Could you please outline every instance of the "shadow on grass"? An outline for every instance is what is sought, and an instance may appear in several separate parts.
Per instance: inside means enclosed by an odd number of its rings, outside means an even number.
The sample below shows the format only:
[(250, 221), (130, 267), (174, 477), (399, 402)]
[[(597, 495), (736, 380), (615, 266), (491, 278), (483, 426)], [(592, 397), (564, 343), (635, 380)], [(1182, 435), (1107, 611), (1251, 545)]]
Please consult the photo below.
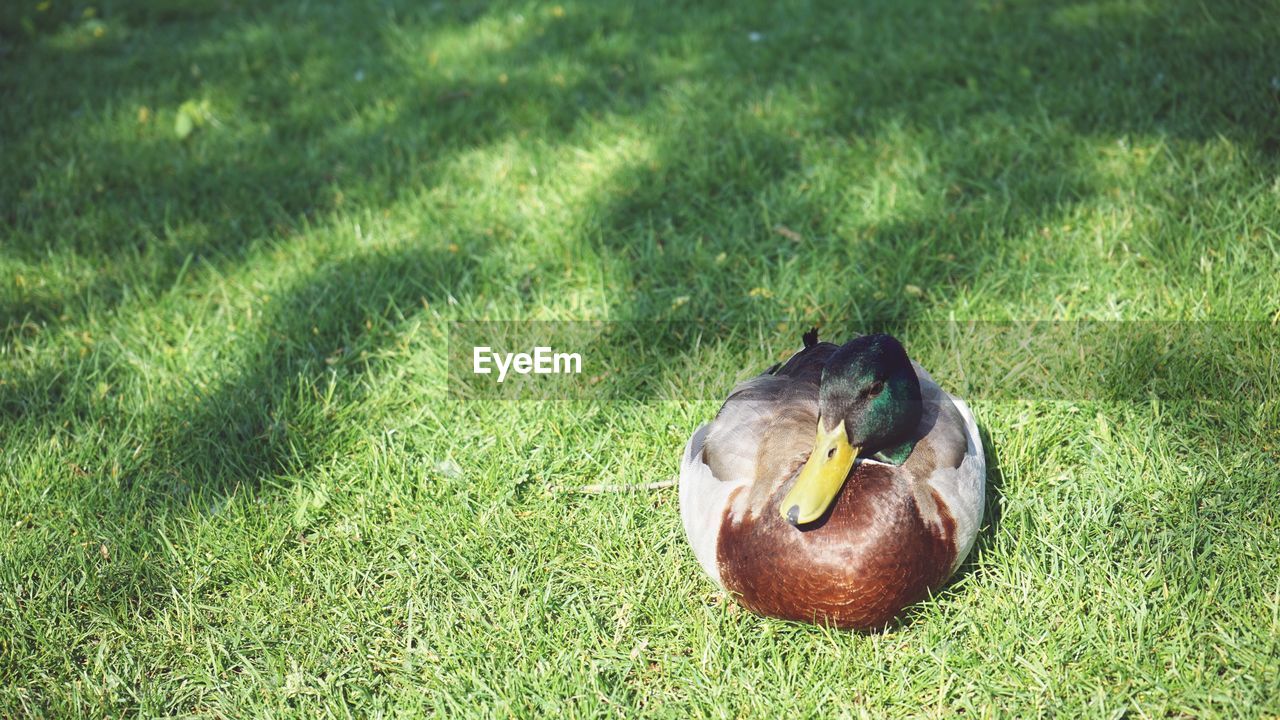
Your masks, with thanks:
[[(505, 74), (537, 62), (555, 41), (537, 37), (502, 52), (461, 59), (465, 73), (433, 72), (407, 62), (395, 46), (403, 35), (445, 39), (468, 32), (472, 23), (511, 11), (509, 7), (429, 9), (404, 3), (323, 7), (310, 12), (245, 7), (210, 17), (206, 8), (120, 8), (113, 19), (141, 26), (88, 51), (76, 73), (54, 77), (74, 50), (47, 39), (20, 46), (27, 76), (5, 78), (30, 106), (71, 108), (53, 127), (24, 123), (18, 106), (0, 118), (15, 147), (12, 172), (0, 184), (0, 216), (10, 232), (1, 253), (20, 262), (38, 262), (52, 251), (68, 251), (101, 263), (93, 279), (64, 290), (0, 295), (0, 314), (9, 333), (24, 322), (53, 327), (77, 320), (85, 308), (114, 309), (138, 286), (137, 265), (148, 266), (147, 289), (169, 288), (186, 265), (224, 273), (244, 262), (249, 249), (308, 228), (324, 227), (333, 213), (352, 207), (383, 208), (442, 184), (442, 171), (459, 156), (537, 131), (540, 139), (563, 142), (584, 118), (639, 110), (658, 84), (649, 82), (642, 50), (580, 47), (567, 52), (581, 62), (628, 66), (642, 82), (609, 83), (587, 73), (566, 80), (562, 75), (525, 73), (508, 83)], [(182, 142), (171, 133), (172, 109), (192, 97), (212, 99), (210, 124)], [(354, 30), (339, 41), (319, 42), (333, 25)], [(143, 108), (154, 120), (134, 121)]]
[[(232, 5), (215, 15), (203, 4), (164, 8), (121, 6), (108, 19), (134, 31), (101, 41), (80, 73), (54, 79), (42, 61), (74, 50), (47, 40), (17, 45), (27, 77), (9, 76), (6, 85), (43, 103), (80, 108), (54, 128), (22, 128), (16, 110), (5, 116), (6, 134), (15, 138), (19, 171), (3, 188), (6, 224), (17, 230), (7, 252), (29, 260), (42, 257), (49, 239), (107, 260), (103, 277), (78, 293), (113, 305), (124, 291), (111, 266), (145, 260), (157, 267), (153, 286), (163, 287), (188, 257), (239, 260), (244, 249), (306, 218), (321, 218), (342, 203), (378, 206), (438, 180), (437, 169), (451, 156), (535, 129), (543, 140), (564, 143), (586, 118), (654, 113), (655, 100), (676, 83), (709, 83), (747, 114), (751, 105), (788, 93), (805, 105), (802, 127), (735, 127), (731, 116), (683, 111), (702, 144), (680, 138), (632, 182), (645, 190), (635, 198), (601, 198), (608, 220), (599, 228), (618, 254), (634, 253), (638, 239), (624, 230), (648, 217), (676, 233), (710, 207), (725, 215), (757, 203), (777, 186), (804, 182), (795, 139), (816, 134), (873, 141), (894, 123), (947, 138), (929, 173), (949, 183), (948, 202), (917, 218), (900, 218), (864, 245), (880, 260), (942, 228), (944, 251), (990, 252), (944, 231), (949, 217), (967, 207), (1013, 210), (1002, 222), (1008, 233), (1039, 222), (1104, 189), (1073, 181), (1080, 161), (1016, 142), (1018, 132), (1032, 130), (1050, 144), (1078, 136), (1156, 135), (1197, 142), (1226, 137), (1274, 161), (1280, 132), (1271, 120), (1277, 103), (1262, 10), (1244, 4), (1221, 7), (1210, 24), (1197, 3), (1171, 2), (1149, 10), (1067, 3), (1030, 7), (995, 2), (948, 10), (869, 2), (855, 9), (834, 2), (725, 11), (695, 4), (682, 9), (569, 5), (562, 16), (531, 15), (512, 45), (470, 57), (462, 75), (425, 72), (407, 63), (396, 39), (464, 35), (478, 23), (523, 18), (520, 5), (424, 9), (409, 3), (320, 7), (306, 13)], [(227, 126), (180, 144), (165, 134), (126, 129), (138, 138), (75, 148), (87, 115), (106, 106), (131, 117), (135, 107), (170, 108), (195, 95), (215, 98)], [(4, 316), (55, 324), (66, 312), (69, 298), (36, 298), (5, 306)], [(771, 212), (804, 230), (827, 228), (825, 197), (813, 197)], [(688, 180), (688, 164), (724, 156), (723, 182), (694, 187), (664, 179)], [(657, 41), (683, 63), (673, 69), (657, 64), (650, 50)], [(341, 41), (315, 42), (333, 25), (356, 31)], [(767, 251), (777, 238), (755, 227), (755, 242)], [(372, 90), (355, 73), (386, 78)], [(500, 70), (522, 70), (512, 82), (499, 82)], [(179, 62), (165, 40), (184, 47)], [(349, 109), (335, 114), (328, 99)], [(58, 172), (74, 157), (74, 172)], [(27, 193), (43, 183), (51, 192)]]
[[(444, 303), (466, 274), (475, 271), (475, 256), (413, 249), (370, 253), (335, 263), (273, 303), (274, 311), (265, 321), (270, 328), (269, 341), (240, 360), (240, 367), (211, 391), (157, 424), (167, 430), (155, 461), (179, 469), (185, 486), (158, 495), (166, 502), (179, 501), (193, 493), (208, 503), (236, 488), (253, 491), (262, 481), (285, 474), (306, 472), (332, 454), (341, 439), (352, 441), (368, 434), (367, 418), (338, 416), (367, 392), (370, 369), (384, 369), (387, 361), (378, 359), (379, 352), (397, 341), (399, 325), (427, 304)], [(362, 309), (369, 298), (377, 298), (382, 314)], [(476, 239), (470, 246), (478, 249), (484, 246)]]

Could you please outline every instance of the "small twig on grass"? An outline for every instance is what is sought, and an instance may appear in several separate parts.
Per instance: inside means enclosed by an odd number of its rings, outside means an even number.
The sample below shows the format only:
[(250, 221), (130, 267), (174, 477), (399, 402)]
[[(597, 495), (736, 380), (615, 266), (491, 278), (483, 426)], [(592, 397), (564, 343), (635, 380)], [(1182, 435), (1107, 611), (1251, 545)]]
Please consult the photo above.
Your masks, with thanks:
[(659, 490), (676, 486), (677, 479), (673, 479), (642, 484), (616, 484), (612, 485), (600, 484), (594, 484), (578, 486), (571, 486), (557, 485), (551, 487), (551, 492), (560, 493), (600, 494)]

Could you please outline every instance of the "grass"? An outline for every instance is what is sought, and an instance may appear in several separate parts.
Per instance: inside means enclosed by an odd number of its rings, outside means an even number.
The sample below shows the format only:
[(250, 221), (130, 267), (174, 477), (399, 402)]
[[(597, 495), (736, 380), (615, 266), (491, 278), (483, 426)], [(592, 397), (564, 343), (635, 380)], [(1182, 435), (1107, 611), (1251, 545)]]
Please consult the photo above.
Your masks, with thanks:
[[(0, 11), (0, 708), (4, 716), (618, 716), (861, 716), (1276, 717), (1280, 709), (1280, 418), (1273, 353), (1280, 308), (1280, 13), (1272, 2), (928, 2), (669, 4), (115, 2), (87, 3), (10, 3)], [(586, 497), (548, 493), (549, 485), (652, 482), (674, 474), (681, 445), (734, 381), (796, 346), (799, 328), (815, 322), (842, 336), (877, 323), (906, 328), (949, 320), (1147, 321), (1172, 336), (1203, 320), (1202, 354), (1135, 355), (1102, 369), (1109, 382), (1136, 389), (1159, 362), (1165, 384), (1125, 395), (1100, 391), (1090, 359), (1046, 349), (1068, 391), (1025, 394), (990, 375), (972, 403), (989, 441), (992, 520), (960, 578), (885, 632), (866, 636), (754, 618), (714, 591), (684, 544), (673, 491)], [(445, 382), (451, 323), (487, 320), (602, 320), (709, 328), (698, 346), (662, 340), (636, 367), (653, 380), (603, 401), (462, 397)], [(923, 332), (907, 348), (936, 369), (949, 357)]]

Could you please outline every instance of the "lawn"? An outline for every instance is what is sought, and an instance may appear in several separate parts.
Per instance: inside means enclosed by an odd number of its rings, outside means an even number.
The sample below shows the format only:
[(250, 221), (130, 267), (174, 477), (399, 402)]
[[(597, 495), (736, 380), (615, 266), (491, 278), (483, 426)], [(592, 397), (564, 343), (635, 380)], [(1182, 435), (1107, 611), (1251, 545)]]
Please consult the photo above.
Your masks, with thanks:
[[(0, 10), (0, 717), (660, 716), (667, 717), (1274, 717), (1280, 714), (1280, 393), (1280, 8), (1273, 2), (1034, 2), (1026, 0), (686, 3), (501, 3), (20, 0)], [(969, 397), (989, 446), (989, 517), (974, 555), (951, 584), (880, 634), (857, 634), (756, 618), (716, 591), (685, 544), (674, 490), (581, 495), (564, 486), (650, 483), (674, 476), (683, 443), (738, 380), (793, 351), (809, 324), (835, 339), (878, 326), (894, 330), (945, 386)], [(449, 381), (450, 341), (499, 319), (584, 338), (548, 321), (609, 321), (604, 341), (580, 351), (605, 372), (600, 391), (515, 398)], [(946, 343), (955, 321), (1046, 320), (1053, 343)], [(1136, 329), (1150, 341), (1106, 352), (1070, 340), (1081, 323), (1117, 337)]]

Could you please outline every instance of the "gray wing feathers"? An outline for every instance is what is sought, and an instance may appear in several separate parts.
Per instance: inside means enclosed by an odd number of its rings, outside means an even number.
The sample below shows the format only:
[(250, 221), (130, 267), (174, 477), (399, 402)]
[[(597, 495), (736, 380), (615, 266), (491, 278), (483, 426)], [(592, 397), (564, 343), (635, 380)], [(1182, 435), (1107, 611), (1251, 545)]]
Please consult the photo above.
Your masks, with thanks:
[(954, 535), (956, 554), (953, 570), (963, 561), (971, 549), (982, 521), (985, 499), (986, 467), (984, 450), (976, 422), (966, 403), (941, 389), (924, 370), (916, 365), (921, 382), (926, 411), (921, 425), (924, 436), (904, 467), (936, 493), (955, 521)]
[(704, 424), (697, 429), (686, 446), (682, 459), (679, 483), (679, 503), (682, 522), (697, 560), (718, 585), (720, 581), (717, 558), (717, 547), (720, 527), (730, 497), (735, 489), (746, 485), (745, 481), (723, 481), (717, 478), (703, 459), (703, 452), (710, 425)]
[(777, 479), (784, 466), (804, 457), (812, 449), (812, 435), (817, 419), (817, 385), (785, 376), (762, 375), (739, 384), (725, 403), (711, 425), (707, 441), (708, 450), (706, 460), (715, 476), (727, 480), (745, 479), (751, 482), (761, 479), (772, 481)]

